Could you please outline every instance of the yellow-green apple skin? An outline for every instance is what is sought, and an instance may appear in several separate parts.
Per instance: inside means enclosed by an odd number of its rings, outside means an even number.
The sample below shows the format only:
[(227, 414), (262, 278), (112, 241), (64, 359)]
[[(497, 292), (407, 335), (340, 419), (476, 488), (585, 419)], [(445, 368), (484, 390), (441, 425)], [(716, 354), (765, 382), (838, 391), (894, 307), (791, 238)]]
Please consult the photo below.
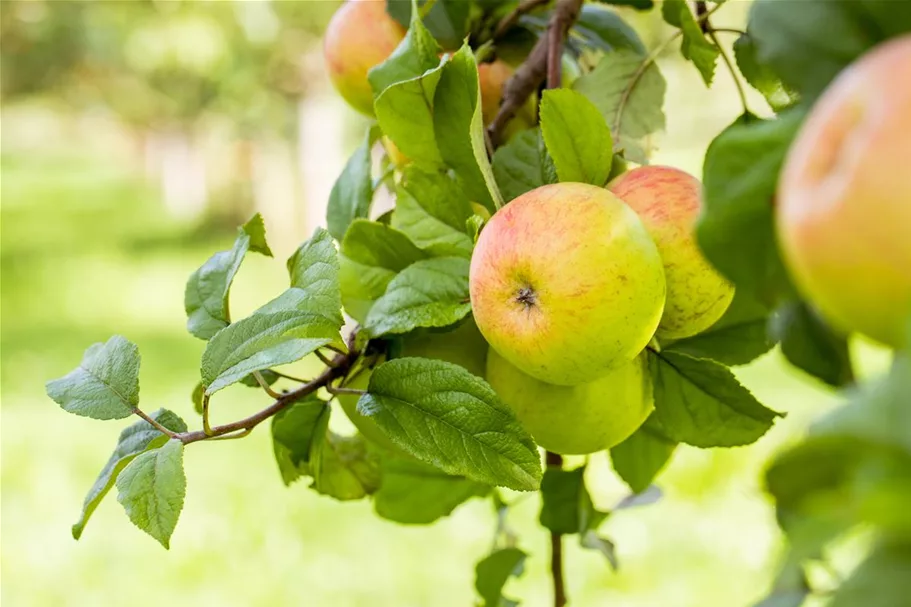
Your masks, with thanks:
[[(406, 338), (403, 345), (401, 356), (420, 357), (435, 359), (458, 364), (479, 377), (484, 377), (489, 346), (479, 331), (475, 323), (470, 318), (453, 330), (445, 333), (427, 332), (422, 335)], [(389, 450), (401, 451), (377, 425), (375, 421), (358, 413), (357, 409), (358, 395), (341, 394), (337, 398), (339, 403), (356, 428), (369, 440)], [(344, 384), (346, 388), (366, 390), (368, 386), (371, 370), (364, 370), (349, 383)]]
[(639, 428), (654, 408), (652, 385), (644, 354), (614, 368), (605, 375), (591, 382), (572, 386), (559, 386), (543, 382), (528, 375), (491, 350), (488, 356), (487, 379), (498, 395), (514, 412), (519, 421), (541, 447), (553, 452), (565, 455), (594, 453), (617, 445)]
[(563, 183), (543, 186), (520, 196), (495, 213), (480, 234), (470, 265), (470, 297), (475, 320), (483, 336), (500, 355), (532, 377), (554, 384), (573, 385), (590, 382), (638, 355), (652, 338), (664, 308), (665, 282), (661, 260), (656, 246), (633, 210), (605, 188), (579, 183)]
[(694, 227), (702, 208), (702, 187), (698, 179), (681, 170), (664, 166), (643, 166), (624, 173), (611, 182), (608, 188), (637, 212), (656, 244), (663, 262), (667, 288), (665, 309), (657, 333), (658, 338), (679, 339), (699, 334), (716, 322), (728, 308), (734, 296), (734, 286), (715, 270), (701, 252), (694, 237)]
[(329, 23), (324, 36), (323, 52), (330, 79), (339, 93), (353, 108), (366, 115), (373, 116), (373, 92), (367, 78), (368, 70), (385, 61), (405, 36), (406, 30), (386, 12), (386, 0), (347, 0), (335, 13)]
[(814, 105), (789, 150), (778, 185), (776, 205), (776, 229), (785, 262), (799, 290), (833, 325), (847, 332), (860, 332), (886, 345), (900, 347), (907, 342), (906, 329), (911, 313), (911, 36), (906, 35), (874, 48), (840, 73)]

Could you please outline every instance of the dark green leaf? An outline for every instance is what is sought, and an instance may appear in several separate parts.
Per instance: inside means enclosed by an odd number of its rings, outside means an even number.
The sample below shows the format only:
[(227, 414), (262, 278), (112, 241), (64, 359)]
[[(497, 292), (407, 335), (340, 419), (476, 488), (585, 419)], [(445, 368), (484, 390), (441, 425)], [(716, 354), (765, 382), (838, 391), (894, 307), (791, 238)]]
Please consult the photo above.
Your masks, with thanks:
[(451, 474), (462, 475), (480, 482), (526, 491), (538, 489), (542, 475), (539, 455), (533, 441), (487, 383), (457, 365), (436, 360), (413, 358), (401, 358), (386, 362), (375, 369), (370, 379), (367, 395), (360, 398), (358, 412), (373, 419), (395, 444), (410, 454)]
[(408, 32), (403, 40), (388, 58), (382, 63), (370, 69), (368, 73), (368, 79), (374, 91), (374, 96), (378, 97), (392, 85), (404, 81), (420, 77), (427, 71), (437, 67), (441, 50), (433, 36), (423, 24), (418, 14), (413, 14), (410, 19)]
[(911, 543), (906, 540), (882, 541), (841, 586), (829, 603), (829, 607), (907, 607), (911, 602)]
[(330, 409), (326, 408), (326, 413), (319, 417), (314, 431), (311, 446), (309, 468), (314, 480), (312, 486), (317, 492), (343, 501), (360, 499), (376, 491), (380, 484), (380, 471), (378, 458), (368, 450), (366, 442), (362, 436), (342, 436), (328, 430), (329, 414)]
[(504, 548), (495, 551), (476, 564), (476, 574), (475, 587), (483, 602), (483, 607), (500, 607), (519, 604), (515, 601), (502, 596), (503, 588), (510, 577), (520, 577), (524, 571), (524, 564), (527, 554), (518, 548)]
[(794, 365), (834, 387), (840, 387), (852, 383), (854, 379), (846, 336), (838, 333), (826, 324), (805, 302), (792, 301), (782, 305), (770, 325), (770, 333), (781, 342), (781, 349), (786, 358)]
[[(145, 420), (139, 420), (122, 431), (111, 456), (86, 496), (80, 518), (71, 528), (74, 539), (79, 539), (90, 517), (101, 501), (111, 488), (121, 471), (137, 456), (147, 450), (161, 447), (169, 439)], [(176, 414), (164, 408), (153, 412), (148, 416), (173, 432), (187, 432), (187, 424)]]
[(386, 89), (375, 101), (374, 107), (378, 122), (383, 132), (399, 149), (402, 154), (416, 164), (429, 170), (438, 170), (443, 164), (443, 158), (440, 154), (434, 134), (434, 98), (443, 69), (442, 65), (425, 72), (420, 76), (394, 84)]
[(396, 207), (392, 217), (392, 226), (405, 234), (422, 249), (435, 256), (458, 256), (470, 258), (474, 243), (466, 232), (466, 222), (473, 214), (469, 199), (460, 186), (449, 176), (439, 173), (429, 173), (410, 166), (405, 172), (404, 178), (398, 189)]
[(371, 150), (378, 134), (378, 129), (372, 128), (367, 131), (364, 142), (354, 152), (333, 185), (328, 202), (326, 219), (329, 233), (338, 241), (342, 240), (351, 222), (358, 218), (364, 218), (368, 216), (374, 192), (373, 182), (371, 174)]
[(549, 183), (544, 174), (539, 151), (539, 140), (541, 136), (538, 128), (521, 132), (496, 151), (493, 158), (493, 171), (499, 186), (506, 201), (510, 201), (527, 192)]
[(469, 260), (461, 257), (441, 257), (416, 262), (404, 270), (389, 282), (386, 292), (375, 302), (366, 320), (365, 327), (372, 336), (376, 337), (391, 333), (396, 334), (406, 333), (420, 327), (446, 327), (454, 324), (466, 316), (471, 310), (468, 287)]
[(80, 366), (62, 378), (49, 381), (46, 385), (46, 394), (68, 412), (101, 420), (122, 419), (131, 415), (139, 402), (139, 379), (140, 357), (137, 345), (116, 334), (106, 342), (93, 344), (85, 352)]
[(710, 86), (713, 79), (716, 63), (720, 53), (718, 47), (708, 40), (699, 25), (685, 0), (665, 0), (662, 4), (662, 15), (666, 22), (681, 29), (683, 36), (681, 51), (685, 59), (692, 61), (699, 71), (706, 85)]
[[(457, 48), (468, 33), (468, 19), (472, 4), (471, 0), (436, 0), (430, 11), (424, 16), (424, 23), (432, 35), (446, 48)], [(387, 9), (390, 14), (403, 25), (407, 26), (411, 18), (411, 0), (387, 0)], [(425, 4), (427, 0), (421, 0), (421, 7)]]
[(607, 513), (596, 511), (584, 480), (585, 466), (570, 471), (552, 467), (546, 468), (541, 485), (542, 505), (539, 520), (541, 525), (555, 533), (584, 535), (589, 530), (594, 531), (606, 517)]
[(653, 0), (595, 0), (601, 3), (619, 6), (628, 6), (640, 10), (650, 10), (654, 5)]
[(446, 474), (433, 467), (413, 459), (395, 458), (387, 458), (382, 461), (382, 483), (379, 489), (374, 495), (374, 506), (378, 515), (389, 520), (405, 524), (428, 524), (448, 515), (458, 506), (473, 497), (486, 495), (490, 490), (489, 485), (476, 482), (463, 477)]
[(693, 358), (684, 354), (668, 351), (655, 354), (650, 352), (649, 365), (654, 384), (655, 416), (669, 439), (703, 448), (739, 446), (754, 442), (768, 431), (779, 414), (763, 406), (742, 386), (728, 369), (710, 360)]
[(553, 160), (560, 182), (579, 182), (600, 186), (604, 185), (610, 172), (613, 152), (613, 144), (610, 131), (598, 109), (583, 95), (575, 91), (564, 89), (544, 90), (540, 110), (541, 128), (548, 152)]
[(316, 429), (320, 426), (321, 417), (328, 417), (329, 409), (325, 402), (313, 396), (282, 410), (273, 417), (271, 428), (274, 454), (284, 483), (288, 485), (309, 472), (310, 455)]
[(183, 445), (179, 440), (173, 439), (158, 448), (137, 455), (120, 473), (116, 480), (119, 501), (134, 524), (160, 542), (165, 548), (169, 548), (169, 541), (175, 527), (184, 503), (186, 488), (186, 480), (183, 468)]
[[(579, 18), (571, 31), (573, 35), (580, 36), (588, 45), (607, 53), (617, 50), (625, 49), (633, 51), (644, 56), (646, 52), (646, 48), (636, 32), (618, 13), (593, 4), (584, 4)], [(651, 0), (644, 1), (651, 9)]]
[(780, 111), (795, 103), (796, 95), (786, 88), (776, 74), (766, 65), (760, 62), (756, 55), (756, 46), (752, 36), (745, 34), (739, 37), (733, 45), (735, 59), (743, 77), (749, 84), (763, 95), (773, 110)]
[(613, 467), (622, 480), (637, 494), (646, 490), (669, 461), (677, 445), (675, 441), (668, 438), (661, 429), (656, 413), (652, 413), (643, 425), (627, 439), (609, 450)]

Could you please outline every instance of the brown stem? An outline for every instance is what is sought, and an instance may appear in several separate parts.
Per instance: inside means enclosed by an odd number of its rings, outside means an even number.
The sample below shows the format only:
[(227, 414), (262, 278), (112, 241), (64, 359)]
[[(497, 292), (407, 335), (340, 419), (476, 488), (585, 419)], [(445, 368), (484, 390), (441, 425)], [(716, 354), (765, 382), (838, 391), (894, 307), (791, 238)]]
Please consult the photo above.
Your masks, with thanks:
[[(564, 607), (567, 603), (563, 567), (563, 555), (562, 534), (551, 532), (551, 574), (554, 590), (554, 607)], [(563, 463), (563, 459), (561, 455), (547, 451), (545, 457), (545, 462), (548, 467), (558, 468), (562, 468)]]
[(700, 26), (702, 33), (707, 35), (711, 30), (708, 20), (704, 18), (708, 14), (707, 3), (704, 1), (695, 1), (695, 14)]
[(499, 21), (493, 34), (493, 39), (496, 40), (504, 36), (517, 22), (521, 16), (533, 10), (538, 7), (548, 3), (550, 0), (524, 0), (519, 3), (515, 9), (505, 16)]

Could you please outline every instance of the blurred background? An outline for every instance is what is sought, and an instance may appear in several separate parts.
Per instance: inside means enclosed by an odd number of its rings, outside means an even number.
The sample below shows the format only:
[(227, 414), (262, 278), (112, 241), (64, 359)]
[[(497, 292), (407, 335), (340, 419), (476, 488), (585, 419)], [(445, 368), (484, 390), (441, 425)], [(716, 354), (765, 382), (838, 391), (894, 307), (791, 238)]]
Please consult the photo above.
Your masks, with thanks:
[[(44, 381), (72, 370), (86, 346), (119, 332), (140, 345), (142, 400), (147, 411), (167, 406), (198, 426), (190, 400), (204, 343), (184, 332), (183, 288), (187, 276), (214, 252), (231, 246), (237, 226), (258, 210), (264, 215), (275, 260), (249, 256), (231, 292), (234, 316), (241, 317), (286, 287), (284, 260), (323, 220), (328, 193), (347, 156), (361, 141), (366, 122), (333, 92), (324, 72), (319, 38), (337, 3), (329, 0), (236, 2), (3, 0), (0, 5), (2, 155), (0, 159), (0, 304), (0, 414), (2, 418), (1, 600), (6, 605), (325, 605), (466, 606), (474, 604), (474, 563), (489, 551), (496, 519), (489, 501), (474, 500), (431, 527), (403, 527), (374, 517), (369, 501), (338, 503), (308, 490), (305, 482), (283, 487), (264, 427), (245, 440), (198, 445), (187, 452), (188, 496), (169, 552), (131, 525), (113, 495), (107, 496), (78, 544), (69, 536), (84, 496), (117, 440), (118, 422), (102, 423), (65, 414), (44, 394)], [(619, 607), (735, 607), (752, 605), (767, 589), (783, 546), (761, 479), (764, 461), (802, 435), (810, 421), (837, 403), (827, 388), (787, 367), (774, 351), (738, 373), (764, 403), (788, 414), (768, 435), (749, 448), (707, 451), (682, 446), (660, 479), (665, 496), (658, 504), (616, 513), (601, 528), (617, 545), (621, 571), (612, 572), (600, 556), (568, 542), (568, 592), (573, 604)], [(714, 89), (706, 91), (695, 69), (672, 48), (658, 61), (668, 82), (666, 102), (667, 126), (653, 160), (699, 174), (706, 145), (742, 111), (730, 76), (719, 63)], [(522, 498), (508, 519), (530, 556), (524, 577), (507, 585), (507, 593), (531, 607), (550, 604), (546, 533), (536, 525), (538, 501)], [(597, 506), (606, 510), (627, 494), (601, 453), (588, 470)], [(261, 393), (234, 386), (216, 404), (215, 421), (229, 421), (265, 405)], [(646, 14), (624, 11), (651, 47), (668, 35), (657, 10)], [(713, 19), (716, 27), (743, 27), (750, 2), (728, 2)], [(886, 354), (856, 343), (857, 366), (868, 376), (886, 368)], [(770, 113), (759, 94), (748, 94), (754, 113)]]

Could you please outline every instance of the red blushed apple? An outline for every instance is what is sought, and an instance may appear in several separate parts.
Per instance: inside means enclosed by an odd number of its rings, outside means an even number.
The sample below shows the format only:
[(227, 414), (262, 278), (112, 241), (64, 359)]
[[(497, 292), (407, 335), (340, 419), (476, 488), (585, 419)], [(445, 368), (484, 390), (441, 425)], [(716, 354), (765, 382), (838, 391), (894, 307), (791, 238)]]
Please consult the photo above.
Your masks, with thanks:
[(662, 166), (644, 166), (622, 174), (609, 184), (609, 189), (635, 210), (653, 238), (662, 257), (667, 285), (667, 295), (665, 309), (657, 333), (659, 338), (680, 339), (700, 333), (716, 322), (724, 313), (733, 299), (734, 287), (715, 270), (702, 254), (694, 237), (694, 226), (702, 207), (701, 184), (696, 178), (678, 169)]
[(878, 46), (844, 70), (817, 101), (789, 150), (779, 182), (776, 212), (777, 231), (784, 258), (799, 289), (832, 324), (846, 331), (857, 331), (895, 348), (906, 343), (906, 328), (911, 315), (911, 37), (907, 35)]
[(367, 78), (368, 72), (371, 68), (385, 61), (405, 36), (406, 30), (386, 12), (386, 0), (348, 0), (333, 15), (324, 36), (324, 56), (331, 81), (343, 98), (355, 109), (369, 116), (373, 116), (373, 92)]

